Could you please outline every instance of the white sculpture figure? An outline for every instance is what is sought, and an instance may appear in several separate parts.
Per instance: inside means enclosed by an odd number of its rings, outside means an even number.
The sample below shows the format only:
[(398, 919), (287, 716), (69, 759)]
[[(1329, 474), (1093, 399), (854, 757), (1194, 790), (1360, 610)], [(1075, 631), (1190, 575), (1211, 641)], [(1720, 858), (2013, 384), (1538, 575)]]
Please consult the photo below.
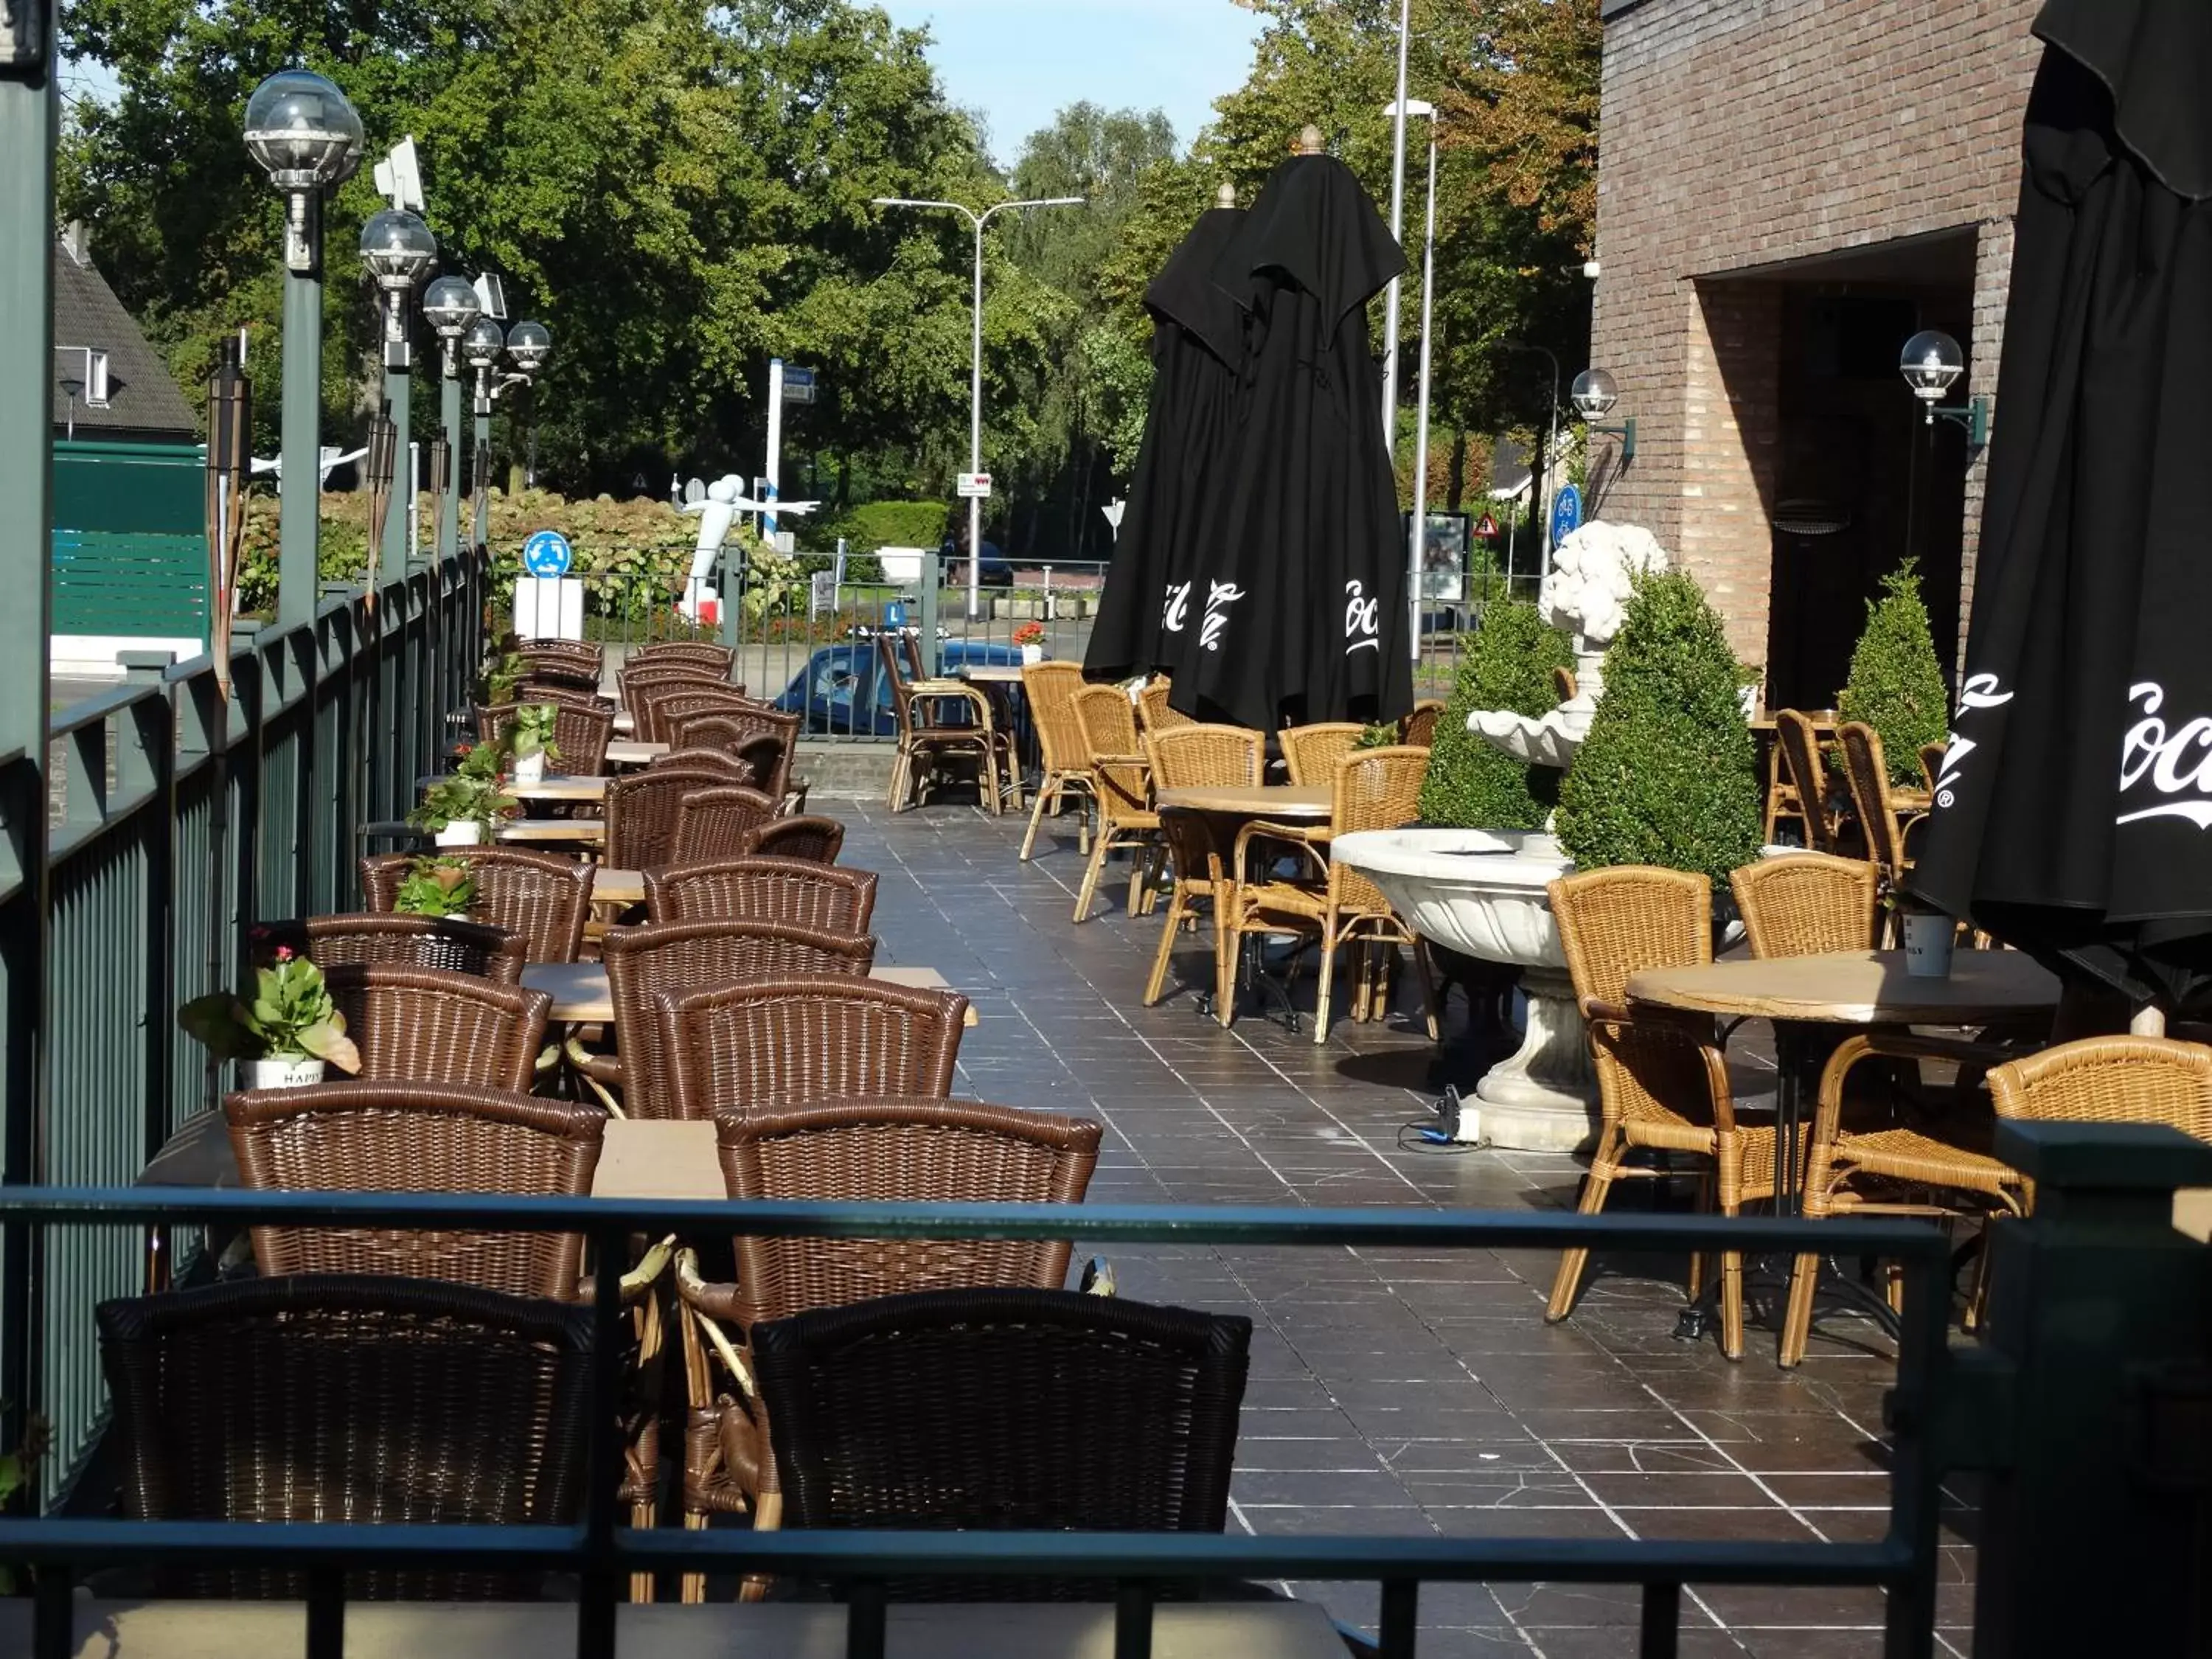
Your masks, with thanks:
[(708, 580), (738, 514), (748, 512), (799, 517), (813, 511), (818, 501), (759, 501), (742, 495), (742, 479), (737, 475), (726, 475), (707, 486), (704, 500), (692, 501), (678, 509), (683, 516), (699, 515), (702, 520), (686, 592), (679, 608), (687, 619), (699, 621), (704, 602), (714, 596)]
[(1553, 567), (1540, 593), (1539, 608), (1544, 622), (1566, 629), (1575, 638), (1577, 696), (1536, 720), (1509, 711), (1475, 711), (1468, 716), (1468, 728), (1516, 759), (1540, 765), (1565, 768), (1588, 732), (1602, 687), (1603, 652), (1620, 630), (1637, 574), (1667, 568), (1668, 555), (1648, 529), (1593, 520), (1562, 540), (1554, 550)]

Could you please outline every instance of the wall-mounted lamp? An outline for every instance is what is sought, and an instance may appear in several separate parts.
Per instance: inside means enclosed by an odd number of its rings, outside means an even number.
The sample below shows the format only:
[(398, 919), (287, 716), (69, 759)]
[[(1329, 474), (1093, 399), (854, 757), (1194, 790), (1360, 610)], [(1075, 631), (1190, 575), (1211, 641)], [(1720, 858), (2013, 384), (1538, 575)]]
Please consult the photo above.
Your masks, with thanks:
[(1929, 330), (1916, 334), (1905, 344), (1899, 363), (1900, 373), (1926, 408), (1926, 424), (1932, 426), (1938, 417), (1956, 422), (1966, 430), (1971, 451), (1984, 448), (1989, 437), (1990, 399), (1984, 395), (1974, 395), (1961, 405), (1942, 406), (1941, 399), (1965, 370), (1965, 356), (1954, 338), (1939, 331)]
[(1616, 425), (1601, 425), (1596, 423), (1613, 409), (1620, 398), (1614, 379), (1605, 370), (1594, 368), (1586, 370), (1577, 376), (1571, 389), (1570, 398), (1589, 432), (1615, 434), (1621, 438), (1620, 464), (1624, 466), (1635, 459), (1637, 422), (1632, 416)]

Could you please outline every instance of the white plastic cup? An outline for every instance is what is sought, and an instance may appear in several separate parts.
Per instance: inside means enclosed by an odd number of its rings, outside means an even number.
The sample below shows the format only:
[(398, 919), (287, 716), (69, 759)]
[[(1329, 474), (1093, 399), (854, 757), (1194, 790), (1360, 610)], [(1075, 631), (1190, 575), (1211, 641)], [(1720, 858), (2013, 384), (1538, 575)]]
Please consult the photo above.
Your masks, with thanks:
[(1914, 977), (1947, 980), (1951, 975), (1955, 929), (1954, 919), (1948, 915), (1908, 912), (1902, 916), (1902, 932), (1908, 975)]

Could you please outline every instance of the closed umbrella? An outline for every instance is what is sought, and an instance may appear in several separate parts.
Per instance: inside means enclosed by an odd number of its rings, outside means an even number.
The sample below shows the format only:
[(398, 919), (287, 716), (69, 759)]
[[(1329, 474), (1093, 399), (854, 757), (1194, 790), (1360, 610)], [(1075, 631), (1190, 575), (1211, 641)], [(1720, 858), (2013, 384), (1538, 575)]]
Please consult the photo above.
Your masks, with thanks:
[(1911, 886), (1919, 895), (2051, 962), (2113, 987), (2137, 1004), (2185, 1001), (2212, 976), (2212, 659), (2204, 638), (2212, 608), (2212, 551), (2203, 483), (2212, 420), (2212, 130), (2202, 111), (2212, 73), (2212, 9), (2201, 0), (2050, 0), (2034, 25), (2046, 48), (2026, 116), (2025, 161), (1983, 538), (1960, 709)]

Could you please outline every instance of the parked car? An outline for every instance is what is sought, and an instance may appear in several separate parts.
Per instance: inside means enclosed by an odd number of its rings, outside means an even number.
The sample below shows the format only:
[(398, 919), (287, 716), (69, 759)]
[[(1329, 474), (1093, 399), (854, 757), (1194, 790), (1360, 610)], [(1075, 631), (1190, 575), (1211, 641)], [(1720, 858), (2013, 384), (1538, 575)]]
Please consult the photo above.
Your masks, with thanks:
[[(981, 542), (978, 573), (979, 586), (1012, 589), (1014, 583), (1014, 568), (995, 544), (987, 538)], [(949, 538), (940, 547), (940, 575), (946, 586), (965, 586), (968, 564), (966, 557)]]
[[(805, 667), (773, 702), (780, 710), (802, 714), (805, 732), (841, 735), (895, 737), (896, 724), (892, 687), (881, 672), (880, 659), (872, 638), (822, 647), (812, 653)], [(1024, 659), (1019, 647), (1010, 644), (946, 640), (939, 647), (944, 671), (950, 675), (966, 666), (1018, 666)]]

